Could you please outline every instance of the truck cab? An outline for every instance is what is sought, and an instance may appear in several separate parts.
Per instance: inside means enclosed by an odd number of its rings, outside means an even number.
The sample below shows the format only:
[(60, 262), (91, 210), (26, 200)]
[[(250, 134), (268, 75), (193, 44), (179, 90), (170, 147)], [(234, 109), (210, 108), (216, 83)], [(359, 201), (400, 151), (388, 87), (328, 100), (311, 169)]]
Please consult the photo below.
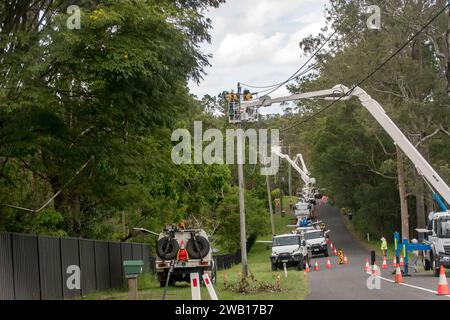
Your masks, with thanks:
[(283, 235), (274, 236), (272, 242), (272, 248), (271, 261), (272, 271), (278, 270), (278, 268), (282, 269), (284, 264), (286, 264), (286, 267), (293, 266), (297, 267), (297, 270), (303, 270), (308, 260), (308, 252), (306, 242), (303, 237), (299, 234), (285, 234)]
[(309, 230), (304, 232), (304, 237), (308, 248), (311, 253), (312, 256), (319, 255), (323, 254), (326, 257), (328, 257), (328, 246), (326, 240), (326, 235), (328, 231), (319, 230), (315, 229), (316, 230)]
[(424, 260), (425, 269), (428, 270), (433, 269), (435, 276), (439, 276), (439, 270), (441, 265), (446, 268), (450, 268), (450, 211), (445, 211), (447, 212), (430, 213), (429, 218), (428, 233), (425, 237), (423, 243), (431, 245), (431, 250), (424, 252)]

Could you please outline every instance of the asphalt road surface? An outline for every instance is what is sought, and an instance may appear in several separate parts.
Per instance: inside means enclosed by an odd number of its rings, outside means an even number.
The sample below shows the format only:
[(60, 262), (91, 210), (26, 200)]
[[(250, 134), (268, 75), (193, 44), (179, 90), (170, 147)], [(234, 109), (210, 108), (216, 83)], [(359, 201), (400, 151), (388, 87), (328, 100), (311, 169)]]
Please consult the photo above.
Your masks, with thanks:
[[(414, 273), (409, 277), (404, 277), (404, 284), (397, 284), (393, 282), (394, 278), (392, 265), (392, 261), (388, 261), (388, 270), (381, 270), (381, 288), (369, 290), (366, 283), (369, 276), (364, 270), (366, 258), (370, 258), (370, 253), (357, 242), (348, 231), (343, 221), (344, 217), (340, 214), (339, 209), (325, 205), (319, 208), (319, 214), (330, 230), (330, 239), (336, 248), (342, 249), (349, 260), (349, 265), (339, 265), (337, 257), (333, 256), (332, 250), (329, 250), (332, 269), (325, 268), (326, 262), (326, 257), (319, 257), (311, 261), (311, 271), (307, 276), (310, 284), (311, 292), (307, 298), (311, 300), (362, 300), (372, 300), (376, 299), (393, 300), (427, 300), (431, 299), (448, 300), (450, 296), (438, 296), (436, 292), (438, 285), (438, 279), (433, 276), (431, 271)], [(312, 271), (316, 260), (319, 264), (319, 271)], [(380, 267), (382, 262), (377, 257), (377, 263)]]

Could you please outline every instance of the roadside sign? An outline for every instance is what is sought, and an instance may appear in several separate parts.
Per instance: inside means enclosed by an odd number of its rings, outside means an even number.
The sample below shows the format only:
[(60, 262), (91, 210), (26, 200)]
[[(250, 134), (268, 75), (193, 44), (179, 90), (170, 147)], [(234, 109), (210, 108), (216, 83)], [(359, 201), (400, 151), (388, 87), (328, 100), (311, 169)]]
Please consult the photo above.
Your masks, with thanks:
[(191, 273), (190, 276), (191, 288), (192, 300), (201, 300), (200, 283), (199, 274), (197, 273)]
[(340, 265), (344, 264), (344, 254), (342, 249), (338, 249), (338, 262)]
[(204, 282), (207, 288), (209, 294), (211, 298), (211, 300), (218, 300), (218, 298), (212, 283), (210, 279), (208, 274), (206, 273), (205, 272), (202, 276)]

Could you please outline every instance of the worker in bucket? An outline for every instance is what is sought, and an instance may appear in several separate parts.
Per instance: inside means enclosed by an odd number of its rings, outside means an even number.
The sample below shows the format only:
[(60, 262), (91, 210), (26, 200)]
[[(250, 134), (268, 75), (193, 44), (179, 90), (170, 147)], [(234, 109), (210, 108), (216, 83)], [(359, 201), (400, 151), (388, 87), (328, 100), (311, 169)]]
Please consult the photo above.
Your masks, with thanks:
[[(417, 265), (419, 257), (419, 251), (417, 250), (411, 251), (412, 255), (411, 267), (414, 268), (414, 272), (417, 273), (418, 271), (418, 267)], [(418, 240), (416, 239), (412, 239), (411, 242), (413, 244), (418, 244)]]
[(381, 251), (383, 252), (383, 256), (386, 257), (387, 255), (387, 242), (384, 236), (380, 239), (381, 241)]

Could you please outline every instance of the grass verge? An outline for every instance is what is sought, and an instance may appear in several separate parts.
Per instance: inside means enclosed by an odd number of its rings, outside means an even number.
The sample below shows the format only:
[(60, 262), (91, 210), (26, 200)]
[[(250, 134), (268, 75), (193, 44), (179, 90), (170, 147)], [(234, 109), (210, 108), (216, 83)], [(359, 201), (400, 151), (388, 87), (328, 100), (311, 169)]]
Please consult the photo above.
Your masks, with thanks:
[[(256, 285), (263, 283), (273, 286), (277, 283), (278, 275), (280, 279), (280, 291), (274, 291), (254, 292), (250, 294), (244, 294), (228, 290), (225, 285), (238, 285), (241, 273), (241, 265), (235, 265), (231, 269), (218, 271), (217, 276), (217, 281), (215, 288), (219, 299), (224, 300), (296, 300), (303, 299), (309, 292), (309, 287), (303, 273), (293, 268), (288, 270), (288, 278), (285, 278), (283, 271), (272, 272), (269, 260), (270, 252), (266, 243), (260, 243), (256, 242), (253, 246), (248, 256), (249, 268), (255, 282), (250, 281), (252, 285)], [(144, 300), (161, 300), (164, 289), (160, 287), (154, 275), (146, 274), (139, 278), (139, 299)], [(125, 288), (121, 290), (111, 290), (92, 293), (83, 298), (91, 300), (123, 300), (127, 299), (127, 293)], [(167, 291), (167, 299), (172, 300), (191, 300), (191, 293), (189, 284), (185, 283), (177, 283), (176, 287), (169, 287)], [(284, 218), (278, 214), (274, 216), (277, 235), (293, 230), (286, 226), (292, 224), (294, 217), (288, 214)], [(209, 298), (206, 288), (202, 288), (202, 299), (208, 300)], [(257, 240), (268, 240), (272, 238), (268, 235)]]

